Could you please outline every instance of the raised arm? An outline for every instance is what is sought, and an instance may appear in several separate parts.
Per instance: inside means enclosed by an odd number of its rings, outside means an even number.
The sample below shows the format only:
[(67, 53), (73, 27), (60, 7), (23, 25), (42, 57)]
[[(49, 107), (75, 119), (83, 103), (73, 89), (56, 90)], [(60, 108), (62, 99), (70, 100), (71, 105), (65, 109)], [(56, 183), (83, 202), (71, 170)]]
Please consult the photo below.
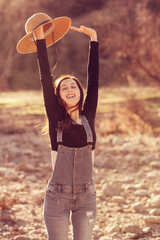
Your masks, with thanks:
[(40, 75), (40, 79), (42, 84), (43, 90), (44, 101), (47, 115), (49, 120), (55, 116), (56, 106), (56, 98), (52, 81), (52, 76), (51, 76), (49, 64), (47, 51), (46, 44), (44, 36), (43, 27), (39, 27), (35, 32), (34, 37), (37, 43), (37, 50), (39, 67)]
[(70, 27), (71, 29), (79, 32), (84, 33), (89, 36), (91, 40), (89, 48), (89, 55), (88, 66), (87, 85), (87, 93), (85, 101), (83, 113), (88, 116), (88, 117), (93, 119), (95, 116), (97, 107), (98, 97), (98, 84), (99, 64), (99, 59), (98, 48), (99, 44), (97, 40), (97, 35), (96, 31), (90, 28), (84, 27), (86, 26), (81, 26), (80, 28)]

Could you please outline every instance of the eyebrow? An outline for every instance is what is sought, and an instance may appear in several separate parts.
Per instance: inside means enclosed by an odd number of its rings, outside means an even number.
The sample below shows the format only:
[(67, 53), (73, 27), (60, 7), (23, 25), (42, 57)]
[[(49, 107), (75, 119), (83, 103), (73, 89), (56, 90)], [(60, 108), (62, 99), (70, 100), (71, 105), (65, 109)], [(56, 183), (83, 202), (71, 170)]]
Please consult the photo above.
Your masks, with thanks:
[[(63, 84), (59, 87), (68, 86), (65, 84)], [(70, 85), (77, 84), (73, 82), (74, 83), (70, 83), (72, 84)]]

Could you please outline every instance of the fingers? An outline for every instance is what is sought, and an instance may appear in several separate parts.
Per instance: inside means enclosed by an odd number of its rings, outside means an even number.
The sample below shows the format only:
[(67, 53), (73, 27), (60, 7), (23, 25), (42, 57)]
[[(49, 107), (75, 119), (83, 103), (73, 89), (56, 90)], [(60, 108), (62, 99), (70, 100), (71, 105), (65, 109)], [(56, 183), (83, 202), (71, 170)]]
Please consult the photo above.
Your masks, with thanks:
[(78, 32), (82, 33), (86, 33), (87, 35), (87, 33), (90, 28), (84, 27), (86, 26), (81, 25), (79, 28), (72, 26), (69, 28), (71, 29)]
[(95, 31), (91, 28), (86, 27), (83, 25), (81, 25), (80, 28), (83, 33), (90, 36), (91, 35), (93, 35), (91, 34)]
[(70, 29), (71, 29), (78, 32), (82, 32), (81, 28), (79, 28), (71, 26)]
[(81, 24), (80, 29), (83, 30), (87, 29), (88, 28), (83, 25), (82, 26)]
[(92, 41), (97, 41), (97, 34), (95, 30), (91, 28), (86, 27), (83, 25), (82, 24), (79, 28), (71, 26), (70, 29), (71, 29), (78, 32), (83, 33), (87, 35), (91, 38)]

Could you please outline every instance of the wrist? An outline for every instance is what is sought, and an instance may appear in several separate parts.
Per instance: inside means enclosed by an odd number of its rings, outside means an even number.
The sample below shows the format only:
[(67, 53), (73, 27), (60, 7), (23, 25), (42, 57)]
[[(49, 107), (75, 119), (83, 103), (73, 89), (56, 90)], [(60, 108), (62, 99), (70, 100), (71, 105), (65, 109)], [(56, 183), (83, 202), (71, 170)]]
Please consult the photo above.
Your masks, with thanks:
[(45, 38), (43, 33), (42, 35), (40, 34), (36, 34), (36, 40), (40, 40)]
[(37, 37), (36, 40), (42, 40), (46, 38), (43, 37)]
[(93, 41), (98, 41), (97, 36), (97, 34), (96, 34), (92, 36), (90, 36), (92, 42)]
[(40, 40), (45, 38), (44, 34), (43, 29), (41, 26), (40, 28), (36, 29), (34, 33), (33, 33), (36, 40)]

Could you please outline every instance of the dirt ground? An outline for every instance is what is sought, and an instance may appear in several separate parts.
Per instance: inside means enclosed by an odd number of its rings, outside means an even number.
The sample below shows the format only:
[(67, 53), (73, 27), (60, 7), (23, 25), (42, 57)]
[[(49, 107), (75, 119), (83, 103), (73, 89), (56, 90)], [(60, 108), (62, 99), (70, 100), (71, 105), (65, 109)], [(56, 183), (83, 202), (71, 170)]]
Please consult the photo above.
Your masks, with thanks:
[[(104, 96), (108, 93), (102, 89), (96, 121), (97, 140), (94, 172), (97, 196), (97, 217), (93, 235), (93, 240), (105, 240), (120, 239), (124, 240), (137, 239), (149, 240), (152, 239), (160, 240), (160, 147), (159, 149), (160, 141), (159, 135), (160, 123), (159, 97), (145, 97), (138, 101), (132, 98), (126, 98), (126, 92), (118, 90), (120, 100), (116, 98), (115, 91), (112, 97), (109, 94), (106, 101)], [(28, 91), (22, 91), (18, 92), (12, 92), (0, 93), (0, 201), (0, 239), (5, 240), (47, 240), (45, 225), (43, 219), (43, 201), (46, 186), (52, 172), (50, 156), (50, 150), (47, 139), (41, 134), (41, 127), (44, 120), (43, 99), (40, 92)], [(68, 239), (71, 240), (71, 228), (70, 226)], [(149, 92), (154, 92), (153, 88)]]

